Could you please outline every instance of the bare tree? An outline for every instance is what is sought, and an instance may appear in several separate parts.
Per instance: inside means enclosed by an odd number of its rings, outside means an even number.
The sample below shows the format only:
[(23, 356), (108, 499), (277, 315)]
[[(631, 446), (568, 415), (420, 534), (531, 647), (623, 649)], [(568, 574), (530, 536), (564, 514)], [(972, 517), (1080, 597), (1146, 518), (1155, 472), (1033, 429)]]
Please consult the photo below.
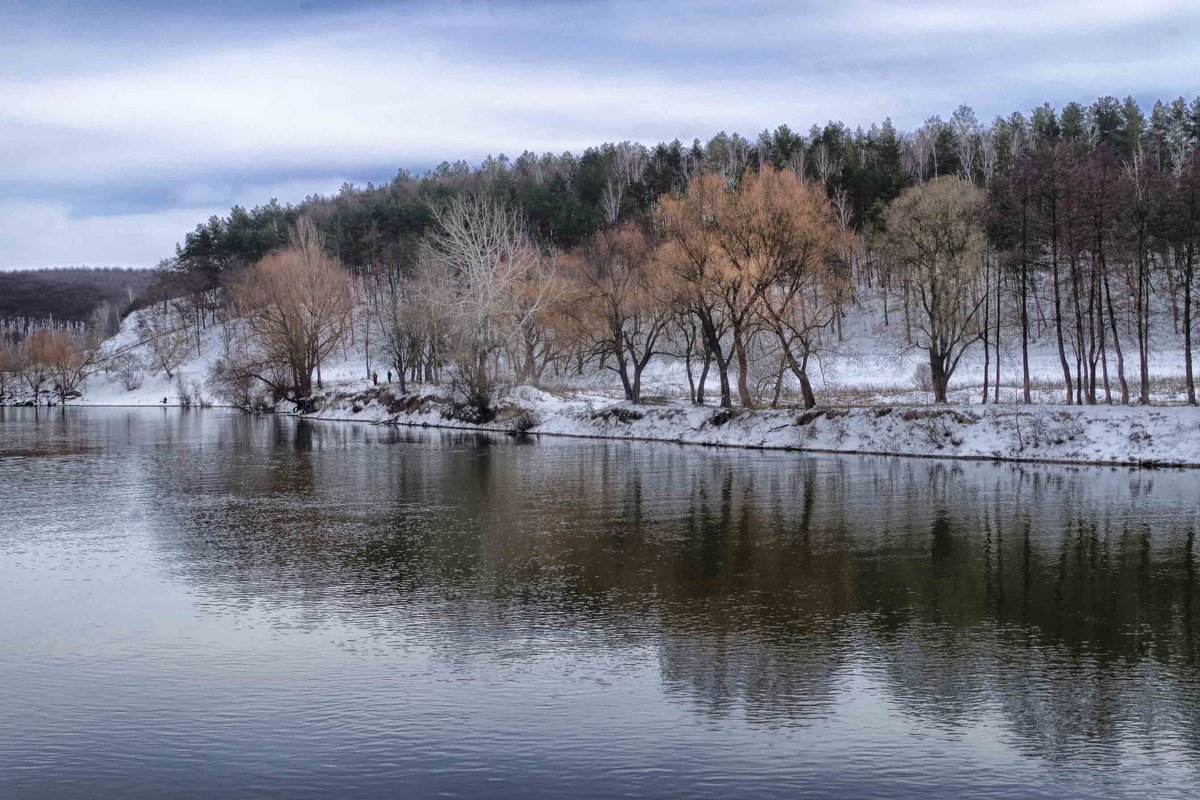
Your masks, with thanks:
[(43, 328), (34, 331), (23, 341), (20, 352), (20, 363), (21, 373), (27, 385), (34, 394), (35, 403), (47, 383), (51, 384), (60, 401), (64, 402), (75, 394), (95, 365), (95, 352), (94, 341), (62, 331)]
[(657, 260), (644, 232), (635, 223), (625, 223), (621, 227), (596, 233), (564, 261), (570, 282), (571, 314), (583, 337), (590, 341), (602, 356), (601, 364), (614, 370), (620, 377), (626, 400), (640, 403), (643, 372), (655, 354), (661, 352), (665, 331), (674, 314), (672, 278), (667, 269)]
[[(256, 375), (300, 405), (311, 396), (313, 372), (340, 344), (346, 332), (353, 303), (349, 275), (339, 262), (324, 251), (319, 234), (310, 220), (302, 218), (293, 231), (290, 247), (269, 254), (248, 271), (237, 289), (236, 309), (243, 315), (261, 350), (262, 360)], [(288, 386), (278, 386), (280, 375), (287, 375)]]
[(419, 356), (424, 335), (432, 324), (425, 306), (420, 303), (410, 280), (402, 277), (390, 282), (374, 299), (374, 310), (379, 322), (380, 336), (377, 346), (384, 361), (396, 371), (400, 392), (407, 392), (407, 375), (413, 363)]
[(461, 382), (467, 387), (470, 403), (486, 403), (497, 378), (491, 362), (531, 324), (543, 307), (550, 283), (544, 279), (537, 291), (529, 291), (536, 275), (544, 277), (551, 272), (543, 254), (530, 237), (518, 212), (489, 197), (456, 197), (448, 205), (435, 211), (437, 226), (424, 241), (420, 259), (429, 303), (448, 321)]
[(118, 380), (127, 391), (133, 391), (140, 388), (144, 380), (145, 372), (142, 360), (135, 353), (125, 353), (114, 360), (115, 373)]
[[(761, 284), (763, 288), (752, 305), (764, 327), (776, 336), (781, 350), (781, 366), (790, 370), (799, 381), (806, 408), (817, 405), (807, 369), (814, 344), (813, 333), (832, 322), (839, 294), (834, 290), (835, 275), (830, 268), (840, 235), (831, 206), (822, 188), (800, 181), (794, 174), (767, 167), (744, 178), (733, 201), (725, 207), (720, 221), (722, 249), (730, 263), (751, 287)], [(739, 359), (739, 369), (746, 369)]]
[(146, 344), (151, 365), (165, 372), (167, 378), (171, 379), (175, 371), (186, 359), (191, 346), (189, 335), (183, 322), (173, 311), (160, 305), (155, 305), (140, 312), (138, 316), (137, 329), (139, 335)]
[(841, 167), (841, 159), (834, 154), (825, 142), (819, 142), (813, 150), (812, 160), (819, 179), (824, 185), (829, 186)]
[[(705, 175), (693, 182), (686, 194), (666, 198), (660, 205), (659, 222), (666, 239), (659, 256), (684, 287), (684, 299), (697, 317), (704, 340), (715, 361), (721, 381), (721, 405), (731, 405), (728, 367), (736, 359), (739, 401), (746, 407), (754, 406), (749, 380), (751, 342), (767, 318), (783, 344), (801, 343), (797, 333), (811, 331), (821, 318), (804, 312), (813, 309), (806, 296), (813, 290), (817, 264), (824, 262), (837, 229), (822, 188), (807, 185), (790, 171), (780, 172), (768, 166), (758, 173), (747, 172), (735, 190), (728, 188), (719, 176)], [(805, 357), (790, 364), (803, 384), (807, 381)], [(774, 302), (764, 310), (769, 293)], [(809, 386), (807, 400), (814, 403)]]
[[(687, 191), (663, 199), (658, 207), (657, 222), (664, 239), (657, 256), (681, 286), (683, 304), (696, 319), (705, 351), (716, 365), (720, 384), (720, 404), (724, 407), (732, 406), (732, 395), (728, 372), (734, 354), (724, 341), (731, 326), (725, 294), (727, 288), (737, 300), (738, 292), (728, 286), (717, 221), (718, 208), (728, 190), (722, 177), (710, 174), (698, 177), (689, 184)], [(742, 321), (748, 320), (749, 310), (737, 302)]]
[(918, 345), (928, 350), (934, 393), (937, 402), (946, 402), (948, 384), (963, 355), (980, 336), (978, 313), (984, 300), (980, 285), (985, 247), (981, 217), (985, 193), (970, 183), (955, 177), (944, 176), (905, 190), (885, 212), (886, 233), (883, 243), (884, 251), (903, 271), (904, 279), (916, 294), (924, 312), (913, 322), (919, 333)]
[(46, 388), (46, 384), (50, 379), (49, 368), (44, 354), (47, 348), (47, 341), (54, 331), (42, 327), (31, 332), (21, 342), (17, 351), (16, 370), (22, 381), (32, 394), (35, 405), (39, 403), (41, 394)]
[(7, 343), (0, 343), (0, 404), (8, 399), (12, 391), (12, 387), (19, 379), (22, 366), (22, 361), (19, 348)]
[(960, 105), (951, 118), (950, 126), (954, 135), (955, 148), (959, 161), (960, 177), (970, 181), (974, 180), (977, 157), (979, 151), (980, 139), (979, 124), (973, 109), (966, 105)]
[(984, 179), (984, 186), (991, 185), (996, 173), (998, 157), (996, 145), (996, 131), (994, 125), (982, 130), (979, 135), (979, 152), (980, 164)]

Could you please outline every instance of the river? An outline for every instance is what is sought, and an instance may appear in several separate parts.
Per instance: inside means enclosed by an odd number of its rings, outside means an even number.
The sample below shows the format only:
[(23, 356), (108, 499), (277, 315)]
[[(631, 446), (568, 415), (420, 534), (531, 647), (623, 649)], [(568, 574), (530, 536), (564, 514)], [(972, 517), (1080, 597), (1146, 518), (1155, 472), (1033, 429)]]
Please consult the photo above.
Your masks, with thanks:
[(490, 436), (207, 411), (0, 408), (0, 797), (385, 796), (422, 797), (1184, 797), (1200, 782), (1200, 591), (1195, 536), (1200, 527), (1200, 471), (1145, 471), (728, 450), (668, 444)]

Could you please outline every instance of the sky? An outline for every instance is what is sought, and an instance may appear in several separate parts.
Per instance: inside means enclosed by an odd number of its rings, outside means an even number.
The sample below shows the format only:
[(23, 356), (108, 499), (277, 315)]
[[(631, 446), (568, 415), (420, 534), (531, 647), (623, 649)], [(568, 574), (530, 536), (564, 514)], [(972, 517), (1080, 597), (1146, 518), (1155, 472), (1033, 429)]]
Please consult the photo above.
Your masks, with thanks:
[(783, 123), (800, 132), (831, 119), (865, 127), (889, 117), (903, 130), (967, 103), (983, 120), (1042, 104), (1131, 95), (1144, 104), (1200, 93), (1200, 0), (910, 0), (813, 0), (525, 2), (336, 2), (281, 0), (262, 2), (75, 2), (0, 0), (0, 269), (78, 265), (154, 266), (200, 221), (238, 205), (299, 201), (311, 193), (333, 193), (344, 183), (386, 182), (402, 167), (418, 173), (444, 160), (478, 161), (488, 154), (578, 150), (602, 142), (706, 139), (720, 130), (754, 136)]

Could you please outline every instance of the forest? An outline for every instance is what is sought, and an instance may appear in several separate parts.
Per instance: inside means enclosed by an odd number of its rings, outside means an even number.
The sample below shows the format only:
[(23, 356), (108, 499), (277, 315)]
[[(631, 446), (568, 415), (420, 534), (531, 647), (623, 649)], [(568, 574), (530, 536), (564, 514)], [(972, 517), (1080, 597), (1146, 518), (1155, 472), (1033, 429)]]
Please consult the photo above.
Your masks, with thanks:
[[(1150, 403), (1154, 398), (1151, 358), (1160, 341), (1180, 345), (1178, 399), (1195, 405), (1196, 264), (1200, 241), (1200, 100), (1157, 101), (1148, 112), (1132, 99), (1103, 98), (981, 121), (968, 105), (907, 132), (887, 121), (862, 129), (831, 122), (802, 134), (783, 126), (751, 138), (721, 132), (705, 143), (609, 143), (573, 153), (489, 157), (477, 166), (449, 161), (419, 176), (403, 170), (385, 185), (345, 186), (335, 196), (241, 208), (199, 224), (158, 267), (154, 284), (139, 302), (150, 350), (180, 351), (209, 328), (220, 327), (225, 350), (207, 378), (228, 401), (245, 406), (288, 398), (302, 406), (321, 383), (322, 368), (354, 342), (370, 375), (373, 363), (394, 372), (402, 392), (412, 383), (449, 385), (464, 404), (486, 413), (500, 386), (610, 372), (628, 402), (643, 401), (642, 376), (652, 364), (668, 361), (683, 368), (689, 402), (734, 405), (821, 404), (809, 367), (844, 340), (843, 323), (855, 312), (878, 320), (871, 334), (897, 350), (925, 354), (919, 376), (935, 401), (947, 401), (951, 380), (971, 382), (983, 403), (1000, 400), (1001, 361), (1017, 359), (1020, 398), (1032, 403), (1039, 383), (1030, 370), (1030, 346), (1048, 340), (1056, 353), (1058, 403)], [(969, 379), (959, 369), (968, 353), (983, 359)], [(172, 357), (150, 367), (171, 374)]]
[(101, 303), (106, 302), (120, 313), (127, 313), (150, 284), (154, 276), (150, 270), (123, 268), (78, 268), (0, 271), (0, 320), (56, 321), (67, 323), (86, 323)]

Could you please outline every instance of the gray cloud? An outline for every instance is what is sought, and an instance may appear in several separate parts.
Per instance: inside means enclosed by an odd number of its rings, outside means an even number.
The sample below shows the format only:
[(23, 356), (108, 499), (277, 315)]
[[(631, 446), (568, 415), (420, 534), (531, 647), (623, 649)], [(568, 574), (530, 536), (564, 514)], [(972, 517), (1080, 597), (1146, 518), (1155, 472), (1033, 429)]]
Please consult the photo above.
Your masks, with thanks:
[[(753, 134), (783, 122), (800, 129), (833, 118), (864, 126), (890, 115), (903, 128), (968, 101), (984, 118), (1041, 103), (1129, 93), (1142, 99), (1193, 92), (1200, 41), (1196, 4), (1153, 0), (1138, 4), (1107, 2), (908, 2), (849, 1), (837, 3), (448, 3), (310, 13), (214, 14), (199, 19), (175, 12), (133, 9), (110, 20), (75, 8), (21, 18), (0, 39), (7, 56), (0, 75), (0, 190), (10, 213), (25, 205), (19, 229), (0, 219), (0, 268), (75, 263), (147, 263), (171, 252), (174, 242), (210, 209), (269, 200), (269, 191), (290, 202), (319, 187), (335, 188), (346, 175), (386, 179), (399, 167), (421, 168), (445, 159), (506, 152), (576, 149), (605, 140), (705, 137), (721, 129)], [(103, 253), (90, 250), (96, 232), (116, 230)]]

